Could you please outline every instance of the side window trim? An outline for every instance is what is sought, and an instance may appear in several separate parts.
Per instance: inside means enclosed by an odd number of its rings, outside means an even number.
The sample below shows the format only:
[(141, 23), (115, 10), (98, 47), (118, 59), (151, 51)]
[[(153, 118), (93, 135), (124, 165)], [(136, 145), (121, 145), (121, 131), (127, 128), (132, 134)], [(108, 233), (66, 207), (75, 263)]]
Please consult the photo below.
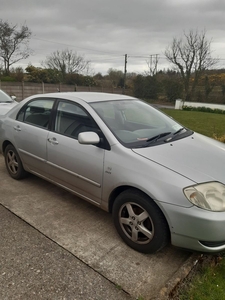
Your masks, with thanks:
[[(88, 131), (88, 129), (92, 131), (97, 131), (95, 130), (100, 128), (98, 126), (90, 114), (81, 106), (77, 103), (75, 103), (71, 101), (62, 99), (58, 99), (55, 114), (55, 119), (53, 131), (63, 135), (69, 136), (69, 137), (78, 139), (77, 138), (78, 133), (79, 135), (79, 131)], [(82, 128), (83, 125), (83, 130)]]
[(16, 119), (19, 121), (38, 127), (45, 129), (48, 129), (51, 118), (52, 110), (54, 103), (55, 99), (49, 98), (35, 98), (26, 103), (20, 110), (17, 115)]
[[(92, 131), (96, 132), (99, 136), (101, 141), (99, 145), (97, 145), (97, 146), (106, 150), (111, 150), (111, 148), (107, 140), (96, 122), (86, 109), (77, 103), (69, 100), (63, 99), (57, 99), (53, 109), (54, 111), (54, 120), (52, 120), (52, 131), (54, 132), (77, 140), (78, 138), (78, 134), (81, 132), (88, 131)], [(58, 108), (60, 103), (68, 104), (76, 106), (78, 110), (78, 114), (76, 114), (77, 117), (71, 120), (70, 118), (72, 115), (67, 114), (68, 118), (68, 120), (64, 123), (67, 123), (67, 126), (63, 126), (60, 120), (57, 119), (60, 115)], [(65, 118), (66, 116), (66, 111), (65, 113)]]

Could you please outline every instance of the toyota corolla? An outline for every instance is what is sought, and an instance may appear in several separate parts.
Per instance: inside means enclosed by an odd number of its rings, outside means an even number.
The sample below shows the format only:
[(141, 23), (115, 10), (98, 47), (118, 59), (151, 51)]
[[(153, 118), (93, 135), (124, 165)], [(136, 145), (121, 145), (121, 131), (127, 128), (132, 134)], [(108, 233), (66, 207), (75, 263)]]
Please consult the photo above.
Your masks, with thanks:
[(10, 176), (15, 179), (21, 179), (32, 173), (63, 188), (111, 213), (118, 233), (127, 245), (140, 252), (149, 253), (158, 251), (169, 243), (175, 246), (203, 252), (219, 252), (225, 250), (225, 144), (219, 142), (196, 133), (180, 124), (143, 101), (123, 95), (100, 93), (59, 93), (36, 95), (25, 99), (0, 118), (0, 149), (5, 159), (6, 167)]

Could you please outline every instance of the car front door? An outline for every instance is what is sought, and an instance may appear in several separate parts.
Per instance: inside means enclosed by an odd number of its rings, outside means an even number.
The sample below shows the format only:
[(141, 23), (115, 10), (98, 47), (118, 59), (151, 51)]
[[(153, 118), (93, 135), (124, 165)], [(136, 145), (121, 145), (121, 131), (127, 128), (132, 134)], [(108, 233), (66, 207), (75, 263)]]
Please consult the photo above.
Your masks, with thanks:
[(50, 131), (47, 140), (47, 166), (49, 175), (51, 180), (61, 185), (92, 202), (100, 203), (101, 199), (103, 170), (104, 149), (93, 145), (81, 145), (78, 141), (78, 133), (86, 131), (94, 131), (98, 130), (97, 125), (89, 114), (82, 107), (75, 103), (63, 100), (60, 100), (57, 107), (56, 117), (53, 131)]

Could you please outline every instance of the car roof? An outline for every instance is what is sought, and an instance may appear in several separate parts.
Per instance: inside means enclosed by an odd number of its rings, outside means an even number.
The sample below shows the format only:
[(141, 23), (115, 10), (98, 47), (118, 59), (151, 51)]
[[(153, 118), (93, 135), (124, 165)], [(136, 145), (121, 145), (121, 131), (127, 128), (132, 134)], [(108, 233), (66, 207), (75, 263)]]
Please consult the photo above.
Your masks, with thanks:
[(120, 94), (108, 93), (87, 92), (86, 92), (60, 92), (56, 93), (50, 93), (39, 95), (37, 95), (43, 97), (58, 98), (62, 98), (72, 100), (78, 100), (76, 99), (82, 100), (88, 103), (95, 102), (103, 101), (118, 100), (130, 100), (135, 98), (132, 98), (132, 97)]

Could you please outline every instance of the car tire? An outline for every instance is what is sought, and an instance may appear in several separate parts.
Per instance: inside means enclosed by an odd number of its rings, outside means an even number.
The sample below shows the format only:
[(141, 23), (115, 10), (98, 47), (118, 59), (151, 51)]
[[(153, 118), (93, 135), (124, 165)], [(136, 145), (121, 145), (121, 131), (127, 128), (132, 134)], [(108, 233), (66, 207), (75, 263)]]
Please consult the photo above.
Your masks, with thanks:
[(126, 244), (138, 252), (147, 253), (153, 253), (159, 251), (167, 245), (170, 239), (170, 235), (167, 222), (163, 214), (159, 208), (148, 196), (141, 192), (134, 189), (130, 189), (119, 194), (115, 200), (112, 213), (115, 226), (119, 234)]
[(5, 164), (8, 172), (11, 177), (17, 180), (21, 179), (27, 176), (27, 172), (24, 169), (20, 158), (15, 148), (11, 144), (7, 146), (4, 153), (5, 160)]

